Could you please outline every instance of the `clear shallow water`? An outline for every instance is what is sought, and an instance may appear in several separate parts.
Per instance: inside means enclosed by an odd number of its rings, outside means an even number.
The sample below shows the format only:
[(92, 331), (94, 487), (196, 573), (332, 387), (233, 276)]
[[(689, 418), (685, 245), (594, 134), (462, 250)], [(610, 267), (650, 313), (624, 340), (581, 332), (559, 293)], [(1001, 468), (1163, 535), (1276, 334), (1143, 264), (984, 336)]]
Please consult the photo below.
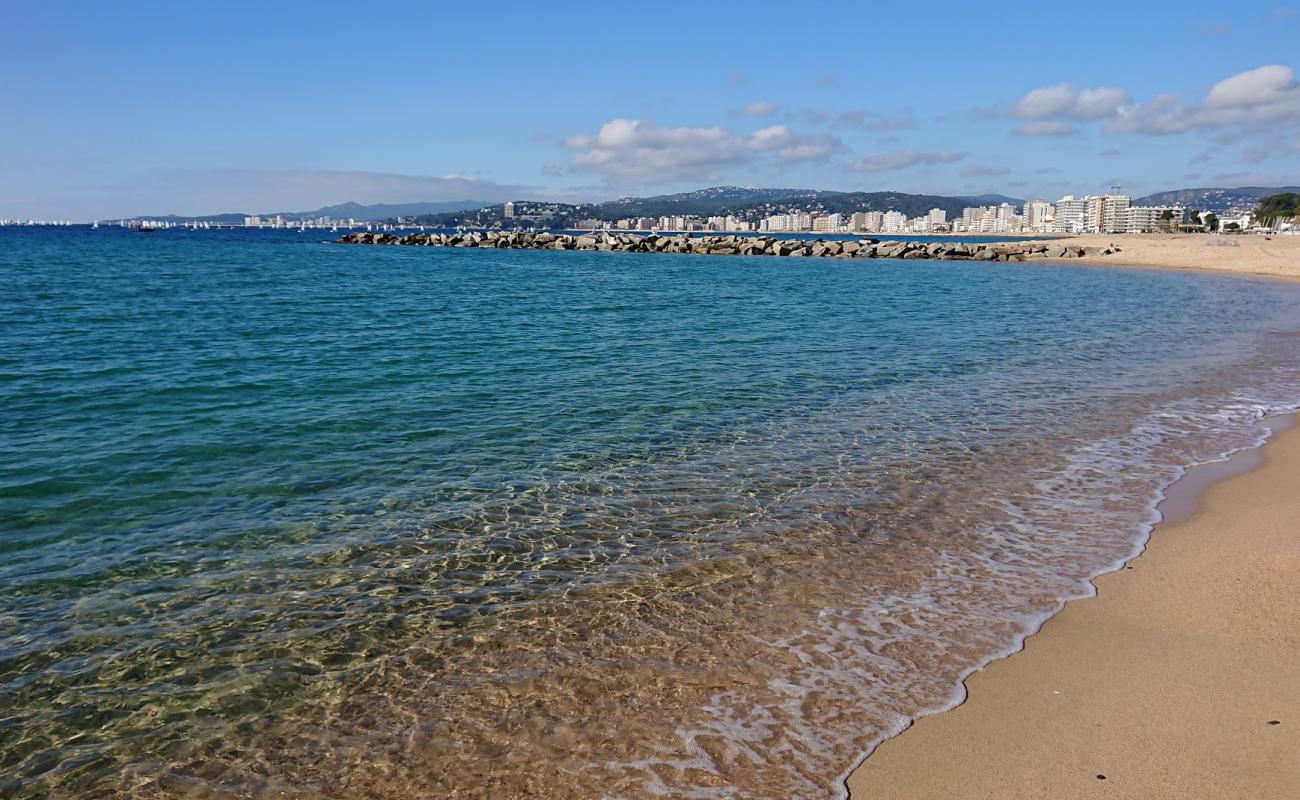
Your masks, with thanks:
[(916, 713), (950, 703), (963, 673), (1011, 647), (1097, 572), (1132, 553), (1152, 520), (1151, 504), (1184, 467), (1257, 442), (1256, 419), (1295, 405), (1300, 324), (1294, 287), (1218, 276), (1019, 264), (931, 263), (338, 246), (314, 242), (320, 234), (0, 230), (0, 787), (6, 796), (547, 797), (830, 797), (855, 759)]

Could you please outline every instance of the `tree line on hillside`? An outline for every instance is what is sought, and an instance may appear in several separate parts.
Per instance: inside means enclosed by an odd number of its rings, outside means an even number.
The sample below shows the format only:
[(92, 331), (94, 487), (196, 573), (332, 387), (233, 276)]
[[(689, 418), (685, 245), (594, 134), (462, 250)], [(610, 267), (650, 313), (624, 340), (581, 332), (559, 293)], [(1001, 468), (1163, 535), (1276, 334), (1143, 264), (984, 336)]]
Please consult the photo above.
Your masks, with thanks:
[(1254, 214), (1255, 220), (1259, 223), (1265, 225), (1272, 225), (1280, 221), (1300, 218), (1300, 193), (1283, 193), (1262, 198)]
[[(894, 192), (810, 192), (800, 195), (765, 197), (755, 199), (728, 197), (701, 197), (698, 193), (645, 198), (627, 198), (603, 203), (576, 205), (532, 202), (516, 203), (516, 217), (505, 218), (502, 205), (449, 213), (421, 215), (410, 220), (417, 224), (438, 227), (525, 227), (539, 225), (551, 227), (569, 227), (584, 219), (613, 222), (619, 219), (645, 217), (655, 219), (666, 216), (733, 216), (753, 223), (767, 216), (795, 213), (829, 214), (838, 213), (843, 215), (871, 211), (897, 211), (909, 217), (922, 216), (937, 208), (946, 211), (949, 218), (959, 217), (965, 208), (992, 204), (1013, 198), (955, 197)], [(521, 213), (520, 206), (537, 207), (541, 215)]]

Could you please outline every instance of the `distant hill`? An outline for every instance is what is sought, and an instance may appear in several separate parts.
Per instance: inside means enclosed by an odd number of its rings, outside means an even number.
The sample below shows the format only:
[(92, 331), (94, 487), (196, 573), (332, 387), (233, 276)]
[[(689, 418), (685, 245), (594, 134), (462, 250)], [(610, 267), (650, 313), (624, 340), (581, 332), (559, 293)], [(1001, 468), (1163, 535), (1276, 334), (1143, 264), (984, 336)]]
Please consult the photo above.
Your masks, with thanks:
[[(621, 218), (675, 216), (733, 216), (753, 222), (771, 215), (797, 212), (850, 214), (861, 211), (897, 211), (912, 217), (923, 215), (936, 208), (943, 209), (951, 217), (959, 216), (964, 208), (1006, 202), (1019, 206), (1024, 201), (999, 195), (961, 196), (955, 197), (894, 192), (846, 192), (804, 189), (749, 188), (722, 186), (681, 193), (640, 198), (628, 197), (602, 203), (576, 205), (535, 201), (516, 201), (516, 214), (535, 216), (539, 212), (547, 216), (544, 224), (556, 227), (574, 226), (581, 220), (615, 221)], [(501, 203), (473, 210), (420, 216), (417, 221), (425, 225), (488, 227), (506, 224)], [(516, 224), (535, 224), (537, 220), (517, 218)]]
[[(794, 188), (755, 188), (721, 186), (680, 193), (643, 197), (627, 197), (596, 204), (569, 204), (540, 201), (516, 201), (521, 215), (525, 205), (549, 215), (545, 224), (562, 227), (591, 219), (607, 221), (633, 217), (690, 216), (734, 216), (753, 221), (775, 214), (799, 212), (849, 214), (862, 211), (897, 211), (914, 218), (939, 207), (951, 217), (959, 216), (965, 207), (1005, 203), (1020, 206), (1023, 200), (998, 194), (956, 197), (895, 192), (848, 192)], [(264, 219), (279, 215), (291, 221), (321, 217), (376, 222), (415, 217), (421, 224), (445, 226), (465, 225), (486, 226), (504, 224), (503, 204), (489, 204), (482, 201), (466, 200), (366, 205), (348, 202), (307, 211), (258, 213)], [(168, 215), (144, 217), (174, 222), (201, 221), (240, 224), (248, 214), (241, 212), (201, 216)], [(521, 224), (534, 224), (538, 221), (521, 221)]]
[[(350, 202), (324, 207), (309, 211), (287, 212), (262, 212), (256, 215), (266, 219), (279, 215), (289, 220), (314, 219), (323, 216), (333, 219), (352, 219), (369, 222), (378, 222), (404, 216), (439, 214), (483, 207), (487, 203), (477, 200), (421, 202), (398, 204), (380, 204), (366, 205)], [(245, 217), (253, 215), (245, 212), (230, 212), (210, 215), (139, 215), (133, 218), (179, 223), (194, 221), (227, 224), (242, 224)]]
[[(789, 209), (812, 212), (849, 214), (862, 211), (897, 211), (909, 217), (921, 216), (936, 208), (946, 211), (949, 218), (959, 217), (965, 208), (1008, 202), (1017, 206), (1023, 205), (1023, 201), (998, 195), (985, 195), (976, 197), (915, 194), (896, 192), (846, 192), (828, 194), (812, 198), (793, 198), (772, 205), (789, 205)], [(773, 213), (779, 213), (779, 208)]]
[(628, 197), (594, 205), (594, 212), (601, 220), (637, 216), (692, 215), (714, 215), (736, 209), (800, 198), (819, 198), (839, 194), (838, 192), (808, 189), (770, 188), (747, 188), (732, 186), (721, 186), (680, 193), (647, 197)]
[(999, 205), (1006, 203), (1020, 207), (1024, 205), (1025, 200), (1004, 195), (998, 194), (980, 194), (967, 199), (976, 200), (985, 205)]
[[(298, 219), (324, 216), (334, 219), (346, 219), (351, 218), (363, 221), (381, 221), (402, 216), (415, 216), (429, 214), (435, 214), (481, 208), (489, 203), (481, 200), (461, 200), (459, 201), (417, 202), (398, 204), (380, 204), (366, 205), (350, 202), (320, 208), (312, 211), (292, 212), (280, 212), (283, 216)], [(261, 216), (276, 216), (272, 213)]]
[(977, 197), (953, 197), (893, 192), (848, 192), (802, 189), (767, 189), (724, 186), (683, 193), (642, 198), (627, 198), (595, 205), (592, 209), (594, 218), (609, 220), (634, 216), (696, 215), (709, 216), (734, 214), (749, 217), (755, 212), (779, 213), (797, 211), (828, 213), (851, 213), (859, 211), (884, 211), (895, 210), (910, 216), (918, 216), (938, 207), (958, 216), (965, 207), (1006, 202), (1021, 205), (1024, 201), (999, 195), (984, 195)]
[(1210, 211), (1220, 215), (1250, 212), (1264, 196), (1300, 192), (1300, 187), (1290, 186), (1288, 187), (1241, 187), (1235, 188), (1213, 187), (1183, 189), (1161, 192), (1135, 199), (1134, 205), (1178, 205), (1203, 211)]
[(130, 219), (143, 219), (180, 224), (193, 221), (202, 222), (218, 223), (224, 225), (242, 225), (246, 214), (239, 212), (231, 212), (208, 215), (198, 215), (194, 216), (170, 214), (156, 215), (139, 215), (110, 220), (101, 220), (105, 223), (111, 224)]

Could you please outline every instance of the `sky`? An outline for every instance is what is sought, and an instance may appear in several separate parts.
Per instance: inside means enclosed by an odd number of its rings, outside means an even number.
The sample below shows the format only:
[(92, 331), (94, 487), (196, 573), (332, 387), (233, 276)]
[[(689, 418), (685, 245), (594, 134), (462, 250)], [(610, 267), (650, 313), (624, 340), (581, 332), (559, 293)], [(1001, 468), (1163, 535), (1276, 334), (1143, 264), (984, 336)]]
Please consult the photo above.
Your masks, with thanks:
[(530, 199), (591, 201), (723, 185), (1044, 197), (1101, 192), (1116, 184), (1133, 196), (1183, 187), (1300, 184), (1300, 3), (1118, 3), (822, 2), (567, 3), (497, 2), (385, 11), (357, 2), (163, 4), (0, 0), (0, 217), (86, 220), (132, 215), (299, 211), (336, 203)]

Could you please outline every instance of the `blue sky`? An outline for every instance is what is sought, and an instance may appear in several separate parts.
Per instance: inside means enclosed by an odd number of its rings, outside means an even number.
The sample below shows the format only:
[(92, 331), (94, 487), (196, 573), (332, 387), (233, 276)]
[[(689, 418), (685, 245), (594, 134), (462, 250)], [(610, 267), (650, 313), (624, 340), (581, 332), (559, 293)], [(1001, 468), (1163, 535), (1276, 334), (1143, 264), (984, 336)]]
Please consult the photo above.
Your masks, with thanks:
[(1001, 3), (968, 3), (787, 3), (486, 3), (378, 14), (357, 3), (216, 3), (208, 5), (0, 2), (0, 64), (5, 100), (0, 135), (0, 216), (85, 218), (138, 214), (303, 210), (331, 203), (506, 198), (599, 199), (728, 184), (957, 194), (997, 192), (1023, 197), (1095, 192), (1117, 182), (1133, 194), (1190, 186), (1300, 183), (1300, 7), (1272, 3)]

